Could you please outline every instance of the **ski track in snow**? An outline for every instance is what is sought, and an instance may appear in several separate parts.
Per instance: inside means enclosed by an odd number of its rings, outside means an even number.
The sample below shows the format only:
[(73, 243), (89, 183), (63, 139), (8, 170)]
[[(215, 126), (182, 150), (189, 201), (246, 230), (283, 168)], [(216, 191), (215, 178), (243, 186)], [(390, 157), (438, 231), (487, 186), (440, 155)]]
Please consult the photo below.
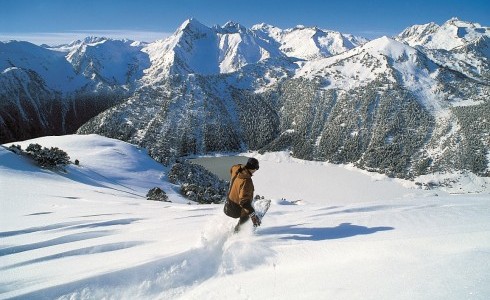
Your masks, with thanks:
[[(275, 252), (266, 245), (256, 241), (252, 246), (253, 235), (252, 231), (245, 229), (237, 234), (233, 234), (233, 225), (228, 220), (220, 216), (213, 218), (202, 233), (199, 245), (180, 253), (161, 258), (133, 267), (103, 274), (39, 290), (22, 295), (20, 299), (85, 299), (136, 299), (142, 297), (148, 298), (171, 299), (181, 294), (186, 290), (216, 276), (222, 276), (251, 269), (261, 264)], [(132, 248), (145, 243), (141, 241), (128, 241), (117, 243), (101, 244), (60, 253), (1, 267), (0, 271), (13, 269), (38, 263), (44, 263), (73, 256), (90, 255)], [(111, 235), (111, 231), (88, 231), (69, 235), (44, 242), (0, 249), (0, 257), (4, 256), (56, 245)], [(101, 226), (130, 225), (133, 220), (122, 222), (118, 220), (89, 224), (77, 225), (63, 229), (72, 229), (88, 228), (94, 225)], [(46, 230), (59, 230), (63, 225), (70, 226), (70, 223), (39, 228), (39, 231)], [(32, 229), (27, 229), (18, 234), (29, 234)], [(9, 232), (0, 234), (0, 236), (8, 236)], [(253, 250), (254, 256), (249, 255)]]

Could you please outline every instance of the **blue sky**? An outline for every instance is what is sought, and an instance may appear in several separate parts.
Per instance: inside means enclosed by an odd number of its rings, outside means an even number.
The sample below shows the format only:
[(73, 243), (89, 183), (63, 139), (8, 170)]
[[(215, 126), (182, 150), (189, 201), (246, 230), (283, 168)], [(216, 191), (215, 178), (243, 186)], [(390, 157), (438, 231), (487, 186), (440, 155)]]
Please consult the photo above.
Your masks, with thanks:
[(260, 23), (267, 23), (284, 29), (293, 27), (297, 25), (314, 26), (362, 36), (372, 39), (385, 35), (391, 36), (399, 33), (408, 26), (433, 22), (441, 24), (453, 17), (490, 27), (490, 0), (352, 0), (302, 0), (298, 1), (284, 0), (217, 0), (213, 1), (207, 0), (133, 0), (0, 0), (0, 40), (14, 39), (31, 41), (38, 44), (43, 43), (54, 44), (71, 41), (91, 35), (151, 41), (164, 38), (175, 31), (186, 19), (193, 17), (208, 26), (221, 25), (231, 20), (248, 27)]

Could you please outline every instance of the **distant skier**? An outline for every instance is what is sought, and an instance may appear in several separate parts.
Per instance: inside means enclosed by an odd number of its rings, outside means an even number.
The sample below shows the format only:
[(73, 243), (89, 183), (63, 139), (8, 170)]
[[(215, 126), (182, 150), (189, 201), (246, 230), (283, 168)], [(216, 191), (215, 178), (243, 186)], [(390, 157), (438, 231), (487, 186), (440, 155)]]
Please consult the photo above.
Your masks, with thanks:
[(240, 226), (250, 219), (252, 220), (254, 226), (260, 226), (260, 220), (255, 213), (252, 203), (254, 192), (254, 187), (252, 179), (253, 174), (259, 169), (259, 163), (257, 159), (253, 158), (249, 158), (245, 166), (240, 164), (232, 166), (230, 171), (231, 175), (230, 188), (228, 197), (230, 206), (233, 206), (240, 210), (239, 221), (235, 228), (235, 232), (240, 231)]

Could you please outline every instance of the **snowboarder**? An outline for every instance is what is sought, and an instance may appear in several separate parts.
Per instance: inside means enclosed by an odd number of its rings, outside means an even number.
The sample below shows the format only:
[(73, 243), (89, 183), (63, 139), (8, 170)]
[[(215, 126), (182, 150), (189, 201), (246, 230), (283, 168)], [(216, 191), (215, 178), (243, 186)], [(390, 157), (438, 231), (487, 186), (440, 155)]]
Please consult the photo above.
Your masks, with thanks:
[(253, 158), (249, 158), (245, 166), (241, 164), (235, 165), (230, 169), (231, 177), (231, 182), (229, 194), (229, 200), (237, 204), (241, 207), (241, 211), (239, 221), (235, 228), (235, 232), (240, 231), (240, 226), (250, 219), (252, 220), (254, 226), (260, 226), (260, 220), (256, 214), (252, 204), (254, 193), (254, 187), (252, 179), (253, 174), (259, 169), (259, 163), (257, 159)]

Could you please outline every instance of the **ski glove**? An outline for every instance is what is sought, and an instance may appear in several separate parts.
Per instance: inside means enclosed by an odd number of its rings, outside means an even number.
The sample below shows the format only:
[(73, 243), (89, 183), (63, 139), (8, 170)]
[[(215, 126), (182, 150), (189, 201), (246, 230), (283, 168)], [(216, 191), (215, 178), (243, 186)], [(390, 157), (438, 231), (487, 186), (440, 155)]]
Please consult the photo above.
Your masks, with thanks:
[(261, 225), (261, 222), (259, 218), (255, 213), (256, 212), (253, 212), (249, 215), (253, 223), (254, 227), (257, 227)]

